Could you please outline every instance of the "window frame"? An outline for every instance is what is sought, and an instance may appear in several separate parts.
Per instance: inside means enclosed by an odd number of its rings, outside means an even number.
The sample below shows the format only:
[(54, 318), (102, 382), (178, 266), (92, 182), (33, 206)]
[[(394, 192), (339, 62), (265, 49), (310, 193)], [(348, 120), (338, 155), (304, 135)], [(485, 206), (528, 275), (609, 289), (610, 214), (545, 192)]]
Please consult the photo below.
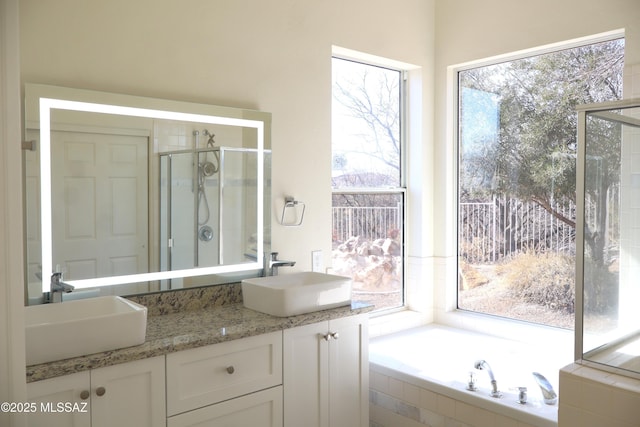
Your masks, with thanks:
[[(459, 163), (460, 124), (459, 109), (460, 91), (458, 73), (467, 70), (583, 46), (618, 39), (625, 37), (624, 28), (606, 32), (494, 56), (458, 64), (447, 67), (447, 84), (446, 139), (451, 161), (451, 184), (447, 189), (446, 200), (450, 210), (455, 213), (455, 220), (446, 228), (447, 240), (451, 241), (451, 251), (445, 263), (444, 281), (436, 283), (434, 306), (439, 308), (434, 309), (434, 319), (437, 323), (483, 333), (490, 331), (494, 335), (504, 338), (534, 343), (545, 342), (547, 347), (550, 342), (555, 342), (558, 348), (562, 348), (568, 341), (573, 345), (574, 330), (560, 328), (484, 313), (470, 311), (458, 308), (458, 265)], [(572, 348), (567, 350), (573, 352)]]
[[(400, 245), (401, 249), (402, 279), (401, 305), (392, 307), (375, 310), (369, 315), (373, 317), (383, 316), (407, 310), (408, 304), (407, 283), (406, 276), (408, 267), (406, 249), (407, 213), (407, 161), (406, 157), (407, 149), (408, 84), (409, 68), (406, 64), (394, 61), (388, 61), (384, 59), (364, 54), (359, 54), (350, 50), (338, 48), (334, 46), (331, 61), (335, 59), (353, 62), (399, 72), (399, 143), (399, 187), (331, 187), (332, 196), (336, 194), (392, 194), (399, 195), (402, 201), (401, 216), (402, 240)], [(333, 86), (332, 88), (332, 99), (333, 97)]]

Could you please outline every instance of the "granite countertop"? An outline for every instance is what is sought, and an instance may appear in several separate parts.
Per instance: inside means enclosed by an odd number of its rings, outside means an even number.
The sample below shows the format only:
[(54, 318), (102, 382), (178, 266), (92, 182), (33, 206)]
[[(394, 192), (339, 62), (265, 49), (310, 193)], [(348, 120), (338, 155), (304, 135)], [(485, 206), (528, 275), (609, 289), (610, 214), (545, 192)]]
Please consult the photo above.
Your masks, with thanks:
[(350, 316), (371, 311), (372, 305), (354, 302), (348, 306), (301, 315), (282, 318), (261, 313), (245, 308), (241, 302), (240, 287), (235, 285), (225, 285), (214, 289), (202, 288), (188, 292), (181, 291), (129, 298), (148, 307), (146, 339), (141, 345), (30, 366), (26, 367), (27, 383), (78, 372), (167, 354), (172, 352), (239, 339), (317, 322)]

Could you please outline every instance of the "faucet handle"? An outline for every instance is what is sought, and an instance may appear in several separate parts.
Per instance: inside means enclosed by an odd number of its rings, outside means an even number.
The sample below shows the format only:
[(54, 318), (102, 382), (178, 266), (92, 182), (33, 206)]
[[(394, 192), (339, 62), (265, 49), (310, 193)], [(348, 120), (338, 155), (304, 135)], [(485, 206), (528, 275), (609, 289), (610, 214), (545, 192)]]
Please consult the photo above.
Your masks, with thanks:
[(526, 404), (527, 402), (527, 391), (528, 391), (527, 387), (517, 387), (514, 389), (518, 391), (518, 403), (522, 404)]
[(469, 377), (467, 386), (467, 390), (472, 391), (477, 391), (478, 389), (478, 387), (476, 385), (476, 379), (473, 371), (470, 371), (469, 373)]

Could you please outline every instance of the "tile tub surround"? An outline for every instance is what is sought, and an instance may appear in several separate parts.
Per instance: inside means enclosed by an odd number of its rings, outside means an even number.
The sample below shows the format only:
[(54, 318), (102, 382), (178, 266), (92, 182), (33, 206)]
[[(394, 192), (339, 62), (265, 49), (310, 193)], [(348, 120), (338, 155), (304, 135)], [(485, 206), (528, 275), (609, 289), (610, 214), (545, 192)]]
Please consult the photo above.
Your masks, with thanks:
[(601, 370), (579, 364), (573, 363), (560, 370), (560, 385), (562, 392), (560, 396), (559, 419), (559, 426), (602, 427), (640, 427), (640, 380)]
[(445, 394), (435, 392), (427, 388), (397, 379), (395, 375), (384, 375), (371, 368), (370, 375), (370, 427), (520, 427), (537, 427), (556, 424), (531, 424), (473, 405), (452, 398)]
[(147, 306), (149, 310), (145, 343), (137, 346), (73, 358), (27, 367), (27, 383), (78, 372), (161, 355), (192, 348), (214, 344), (290, 328), (349, 316), (371, 311), (374, 307), (368, 304), (354, 302), (349, 306), (284, 318), (275, 317), (245, 308), (238, 293), (239, 284), (215, 286), (213, 290), (206, 288), (182, 290), (134, 297), (130, 299)]
[[(372, 427), (442, 427), (446, 426), (467, 427), (553, 427), (557, 426), (558, 406), (545, 405), (542, 401), (542, 396), (530, 371), (539, 371), (551, 381), (557, 393), (557, 367), (554, 372), (548, 365), (536, 365), (538, 358), (524, 353), (529, 351), (524, 344), (438, 325), (430, 325), (372, 339), (369, 348), (370, 372), (370, 418)], [(487, 372), (474, 370), (473, 365), (475, 359), (486, 359), (493, 369), (503, 398), (496, 399), (489, 396), (490, 382)], [(525, 406), (517, 403), (518, 386), (526, 386), (528, 390), (528, 402)], [(466, 390), (468, 376), (473, 370), (478, 390), (474, 392)], [(510, 359), (517, 362), (508, 366)]]

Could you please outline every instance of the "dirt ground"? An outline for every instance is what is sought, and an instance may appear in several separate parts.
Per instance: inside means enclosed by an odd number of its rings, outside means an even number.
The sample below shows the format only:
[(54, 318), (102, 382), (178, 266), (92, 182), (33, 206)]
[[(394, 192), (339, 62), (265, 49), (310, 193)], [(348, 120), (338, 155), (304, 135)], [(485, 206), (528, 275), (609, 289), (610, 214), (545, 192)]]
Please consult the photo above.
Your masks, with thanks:
[(524, 302), (513, 298), (509, 290), (497, 282), (490, 282), (486, 284), (472, 289), (459, 291), (459, 307), (466, 310), (477, 311), (510, 318), (564, 328), (574, 328), (574, 314), (564, 313), (551, 310), (539, 305)]

